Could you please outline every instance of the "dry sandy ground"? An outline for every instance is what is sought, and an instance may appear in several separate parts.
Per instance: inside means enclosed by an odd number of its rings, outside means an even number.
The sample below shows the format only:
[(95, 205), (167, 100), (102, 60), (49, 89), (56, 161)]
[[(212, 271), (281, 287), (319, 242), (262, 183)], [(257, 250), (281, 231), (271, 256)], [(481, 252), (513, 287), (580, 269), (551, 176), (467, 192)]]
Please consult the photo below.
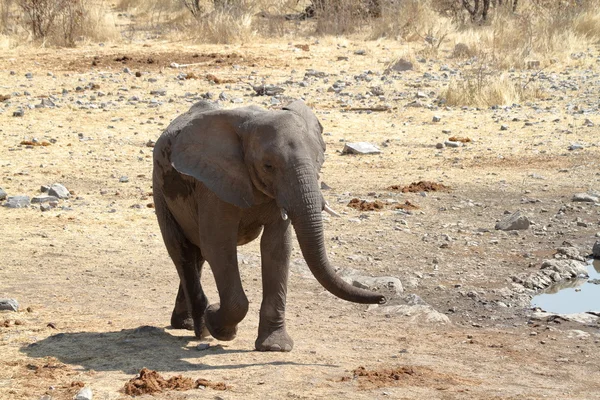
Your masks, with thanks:
[[(22, 306), (18, 313), (1, 312), (0, 327), (0, 399), (71, 399), (82, 382), (93, 390), (95, 399), (127, 398), (121, 388), (144, 366), (169, 377), (178, 374), (227, 384), (228, 390), (199, 389), (158, 393), (154, 398), (175, 399), (349, 398), (440, 399), (583, 399), (600, 398), (600, 324), (579, 324), (563, 320), (533, 320), (511, 281), (513, 274), (535, 270), (566, 241), (588, 254), (599, 230), (600, 209), (592, 204), (570, 202), (574, 193), (600, 189), (598, 48), (591, 49), (588, 64), (556, 65), (545, 72), (573, 81), (587, 70), (590, 78), (574, 90), (558, 90), (538, 102), (538, 110), (524, 104), (507, 110), (405, 107), (420, 90), (435, 98), (447, 82), (422, 79), (424, 71), (439, 74), (442, 63), (457, 68), (446, 52), (383, 85), (386, 101), (367, 99), (368, 106), (386, 103), (393, 107), (387, 112), (343, 111), (338, 96), (326, 90), (338, 79), (353, 83), (345, 90), (356, 95), (382, 83), (380, 74), (402, 46), (394, 42), (354, 42), (342, 39), (292, 43), (277, 42), (242, 46), (185, 46), (173, 43), (84, 47), (73, 50), (22, 49), (6, 51), (0, 56), (0, 95), (20, 93), (0, 105), (0, 186), (11, 195), (39, 195), (40, 186), (60, 182), (74, 193), (51, 211), (41, 212), (38, 206), (21, 209), (1, 207), (0, 298), (17, 298)], [(262, 82), (286, 85), (286, 97), (305, 97), (325, 126), (327, 153), (322, 179), (331, 187), (324, 195), (343, 215), (326, 221), (326, 238), (333, 264), (375, 276), (397, 276), (405, 285), (405, 294), (414, 293), (450, 319), (450, 323), (432, 323), (419, 317), (383, 313), (333, 298), (307, 273), (297, 246), (294, 251), (288, 305), (288, 329), (296, 344), (292, 353), (260, 353), (253, 351), (261, 296), (258, 246), (254, 243), (240, 248), (241, 270), (251, 308), (233, 342), (210, 341), (209, 350), (197, 350), (198, 341), (189, 332), (169, 330), (168, 323), (178, 284), (176, 273), (163, 245), (151, 204), (151, 148), (147, 147), (176, 115), (186, 110), (199, 92), (225, 93), (246, 103), (270, 106), (270, 97), (255, 97), (249, 85)], [(360, 212), (345, 206), (352, 197), (374, 200), (374, 196), (415, 204), (420, 208), (408, 215), (392, 210)], [(493, 230), (505, 211), (523, 210), (536, 225), (515, 235)], [(450, 192), (394, 194), (386, 188), (424, 180), (450, 185)], [(343, 140), (386, 144), (381, 155), (342, 156)], [(26, 109), (23, 117), (11, 116), (20, 106), (33, 105), (52, 94), (61, 107)], [(453, 135), (471, 138), (473, 142), (456, 149), (434, 147)], [(309, 67), (330, 74), (303, 87), (299, 85)], [(28, 148), (20, 142), (34, 138), (53, 144)], [(353, 79), (368, 69), (374, 72), (372, 83)], [(352, 372), (361, 366), (381, 374), (368, 377)], [(209, 299), (217, 299), (212, 278), (207, 268)], [(196, 64), (180, 71), (167, 67), (171, 62)], [(176, 80), (180, 72), (194, 73), (199, 79)], [(566, 150), (574, 142), (584, 144), (584, 150)], [(225, 82), (208, 82), (207, 72)], [(149, 94), (156, 89), (166, 89), (166, 96)], [(114, 60), (125, 55), (132, 58), (124, 64)], [(309, 51), (296, 48), (295, 44), (310, 44)], [(585, 115), (573, 110), (573, 105), (589, 111)], [(105, 109), (85, 106), (107, 102)], [(583, 125), (588, 117), (596, 127)], [(237, 106), (226, 100), (223, 107)]]

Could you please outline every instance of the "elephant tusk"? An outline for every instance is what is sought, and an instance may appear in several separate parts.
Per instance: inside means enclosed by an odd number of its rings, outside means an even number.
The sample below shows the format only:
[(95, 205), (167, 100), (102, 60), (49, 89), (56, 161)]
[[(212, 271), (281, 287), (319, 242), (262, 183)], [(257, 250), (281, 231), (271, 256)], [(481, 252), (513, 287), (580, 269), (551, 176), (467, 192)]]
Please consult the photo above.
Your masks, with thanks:
[(329, 204), (326, 203), (324, 207), (324, 211), (331, 215), (335, 217), (341, 217), (341, 215), (339, 214), (330, 207)]
[(284, 221), (288, 219), (288, 216), (286, 210), (282, 208), (281, 211), (281, 216)]

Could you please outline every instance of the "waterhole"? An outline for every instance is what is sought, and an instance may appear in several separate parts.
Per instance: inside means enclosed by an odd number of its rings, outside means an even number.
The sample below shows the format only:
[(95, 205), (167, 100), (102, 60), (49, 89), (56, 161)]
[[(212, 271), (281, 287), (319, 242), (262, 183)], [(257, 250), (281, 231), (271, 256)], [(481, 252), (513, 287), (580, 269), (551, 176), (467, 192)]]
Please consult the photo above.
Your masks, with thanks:
[(595, 284), (591, 282), (595, 280), (600, 281), (600, 259), (597, 259), (588, 261), (588, 269), (589, 279), (574, 279), (562, 282), (551, 286), (539, 294), (532, 298), (532, 307), (538, 307), (547, 312), (562, 314), (566, 314), (588, 312), (600, 312), (600, 282)]

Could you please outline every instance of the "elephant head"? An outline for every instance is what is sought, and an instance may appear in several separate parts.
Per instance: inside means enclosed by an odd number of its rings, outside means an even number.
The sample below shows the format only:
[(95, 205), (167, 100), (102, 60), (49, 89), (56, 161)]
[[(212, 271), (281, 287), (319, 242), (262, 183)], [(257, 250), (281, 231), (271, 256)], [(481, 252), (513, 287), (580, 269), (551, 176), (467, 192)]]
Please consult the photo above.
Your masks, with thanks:
[(347, 283), (337, 275), (328, 260), (324, 241), (322, 213), (326, 205), (319, 186), (319, 172), (324, 160), (325, 143), (322, 138), (322, 127), (315, 115), (302, 101), (295, 101), (281, 110), (266, 111), (254, 106), (229, 110), (222, 110), (206, 103), (198, 103), (174, 125), (180, 132), (173, 138), (171, 164), (180, 173), (194, 177), (201, 182), (222, 200), (242, 208), (248, 208), (265, 201), (275, 201), (284, 219), (289, 216), (306, 262), (319, 283), (334, 295), (345, 300), (360, 303), (384, 303), (386, 299), (382, 295), (355, 287)]

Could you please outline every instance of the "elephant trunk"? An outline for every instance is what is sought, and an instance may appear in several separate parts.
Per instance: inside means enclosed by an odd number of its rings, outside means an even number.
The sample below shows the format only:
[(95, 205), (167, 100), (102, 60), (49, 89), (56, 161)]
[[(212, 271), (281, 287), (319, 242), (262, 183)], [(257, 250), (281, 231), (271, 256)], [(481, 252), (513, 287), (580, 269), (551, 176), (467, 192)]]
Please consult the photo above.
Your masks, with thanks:
[(337, 297), (351, 302), (369, 304), (382, 304), (386, 302), (385, 297), (377, 293), (355, 287), (349, 284), (337, 275), (330, 264), (327, 256), (324, 241), (322, 214), (323, 202), (316, 175), (312, 166), (301, 167), (295, 170), (297, 182), (291, 185), (295, 189), (290, 197), (288, 213), (294, 227), (301, 250), (309, 268), (319, 283), (326, 289)]

